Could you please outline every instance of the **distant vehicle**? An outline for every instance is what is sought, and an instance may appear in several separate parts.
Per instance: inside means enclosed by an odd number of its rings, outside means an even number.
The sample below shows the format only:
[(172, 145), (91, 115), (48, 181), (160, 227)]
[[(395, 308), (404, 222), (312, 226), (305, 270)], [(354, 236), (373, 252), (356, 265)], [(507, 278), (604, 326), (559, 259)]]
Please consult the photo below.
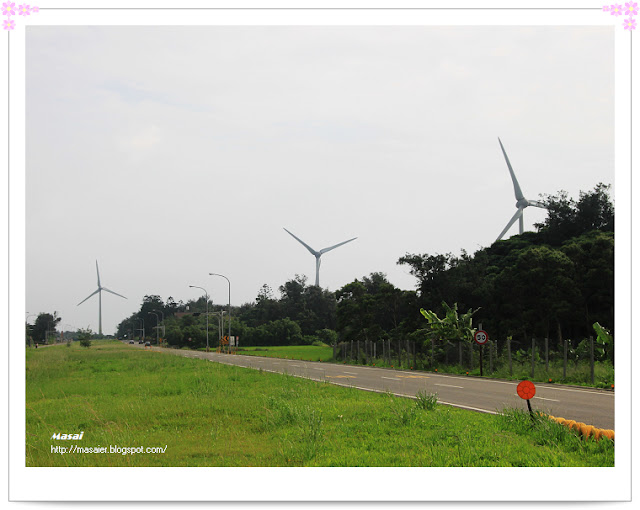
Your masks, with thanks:
[(129, 344), (134, 344), (134, 342), (135, 341), (131, 340), (130, 339)]
[(147, 341), (145, 344), (145, 346), (149, 346), (150, 348), (151, 344), (150, 341)]
[(142, 344), (145, 342), (143, 340), (139, 340), (138, 344)]

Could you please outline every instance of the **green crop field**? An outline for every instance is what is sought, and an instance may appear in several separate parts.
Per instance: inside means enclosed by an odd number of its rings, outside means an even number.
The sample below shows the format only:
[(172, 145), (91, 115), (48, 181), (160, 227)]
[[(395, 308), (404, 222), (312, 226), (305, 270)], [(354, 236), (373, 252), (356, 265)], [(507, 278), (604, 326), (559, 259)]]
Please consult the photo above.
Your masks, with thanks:
[(330, 361), (333, 357), (333, 349), (329, 346), (315, 346), (310, 345), (306, 346), (279, 346), (249, 347), (239, 348), (237, 354), (260, 356), (281, 358), (288, 359), (300, 359), (308, 361)]
[[(497, 416), (470, 412), (434, 404), (433, 395), (422, 395), (416, 400), (393, 397), (324, 383), (129, 347), (118, 342), (99, 341), (87, 349), (76, 344), (26, 350), (26, 466), (546, 466), (614, 466), (614, 446), (608, 439), (585, 441), (557, 423), (511, 410)], [(69, 441), (52, 439), (53, 434), (80, 434), (82, 439)]]

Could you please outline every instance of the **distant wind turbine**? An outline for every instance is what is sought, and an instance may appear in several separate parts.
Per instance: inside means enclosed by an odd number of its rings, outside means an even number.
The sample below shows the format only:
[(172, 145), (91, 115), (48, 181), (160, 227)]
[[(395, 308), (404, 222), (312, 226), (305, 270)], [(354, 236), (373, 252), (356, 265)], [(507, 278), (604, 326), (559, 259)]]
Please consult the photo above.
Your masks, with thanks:
[(102, 335), (102, 330), (101, 309), (101, 293), (103, 290), (123, 298), (127, 299), (126, 297), (119, 294), (105, 287), (101, 286), (99, 273), (97, 259), (96, 262), (97, 279), (98, 289), (91, 294), (77, 305), (78, 306), (86, 301), (95, 294), (99, 294), (99, 334)]
[(524, 209), (529, 206), (532, 206), (546, 209), (546, 206), (542, 202), (526, 199), (523, 194), (520, 187), (508, 157), (499, 137), (498, 139), (510, 173), (514, 188), (515, 196), (517, 201), (516, 204), (517, 210), (506, 226), (495, 241), (501, 240), (505, 234), (517, 219), (519, 219), (519, 233), (522, 234), (524, 230), (523, 213)]
[(321, 256), (325, 253), (356, 239), (357, 237), (320, 250), (321, 251), (317, 251), (312, 248), (303, 241), (290, 232), (285, 228), (283, 229), (304, 246), (305, 246), (310, 253), (315, 256), (316, 260), (316, 273), (315, 286), (319, 286), (319, 271), (321, 260)]

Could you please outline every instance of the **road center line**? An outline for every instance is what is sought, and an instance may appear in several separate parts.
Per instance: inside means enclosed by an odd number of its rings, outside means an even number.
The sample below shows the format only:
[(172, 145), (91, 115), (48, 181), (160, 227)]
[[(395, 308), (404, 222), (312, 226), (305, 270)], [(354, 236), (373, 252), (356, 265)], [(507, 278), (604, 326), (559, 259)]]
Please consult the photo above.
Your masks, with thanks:
[(447, 387), (458, 388), (463, 389), (463, 387), (459, 386), (443, 384), (437, 384), (436, 382), (435, 386), (442, 386)]
[(383, 379), (394, 380), (398, 381), (402, 380), (398, 378), (393, 378), (382, 376), (380, 377)]
[(549, 401), (555, 402), (559, 402), (559, 400), (546, 398), (534, 396), (533, 398), (538, 399)]

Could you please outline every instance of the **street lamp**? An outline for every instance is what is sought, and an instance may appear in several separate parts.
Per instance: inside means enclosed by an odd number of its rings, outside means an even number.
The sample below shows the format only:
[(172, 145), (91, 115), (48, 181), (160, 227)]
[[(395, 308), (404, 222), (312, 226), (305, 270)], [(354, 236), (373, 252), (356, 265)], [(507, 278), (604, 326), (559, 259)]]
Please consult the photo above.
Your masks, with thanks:
[[(134, 320), (137, 320), (142, 321), (142, 326), (141, 330), (139, 327), (137, 330), (140, 331), (142, 331), (142, 339), (144, 342), (144, 319), (135, 317)], [(135, 328), (134, 330), (134, 338), (135, 336)]]
[(162, 314), (162, 319), (163, 337), (165, 337), (165, 333), (164, 318), (164, 313), (160, 310), (153, 310), (153, 312), (156, 312)]
[(157, 338), (156, 343), (158, 346), (159, 342), (159, 317), (156, 312), (151, 311), (148, 313), (151, 313), (155, 315), (156, 316), (157, 324), (156, 328)]
[(213, 312), (216, 314), (219, 314), (218, 319), (218, 329), (219, 343), (221, 350), (223, 345), (222, 341), (222, 338), (224, 334), (223, 321), (223, 314), (227, 311), (223, 310), (221, 310), (217, 312)]
[(231, 337), (230, 333), (231, 329), (231, 305), (230, 301), (231, 287), (229, 279), (225, 276), (221, 274), (213, 273), (209, 273), (209, 275), (218, 276), (222, 277), (226, 279), (228, 283), (229, 292), (228, 311), (228, 317), (229, 323), (228, 330), (229, 342), (231, 341)]
[(202, 290), (205, 292), (206, 306), (206, 343), (207, 347), (206, 348), (206, 352), (209, 352), (209, 346), (208, 325), (208, 306), (209, 296), (206, 290), (202, 287), (197, 286), (189, 285), (190, 288), (197, 288)]

